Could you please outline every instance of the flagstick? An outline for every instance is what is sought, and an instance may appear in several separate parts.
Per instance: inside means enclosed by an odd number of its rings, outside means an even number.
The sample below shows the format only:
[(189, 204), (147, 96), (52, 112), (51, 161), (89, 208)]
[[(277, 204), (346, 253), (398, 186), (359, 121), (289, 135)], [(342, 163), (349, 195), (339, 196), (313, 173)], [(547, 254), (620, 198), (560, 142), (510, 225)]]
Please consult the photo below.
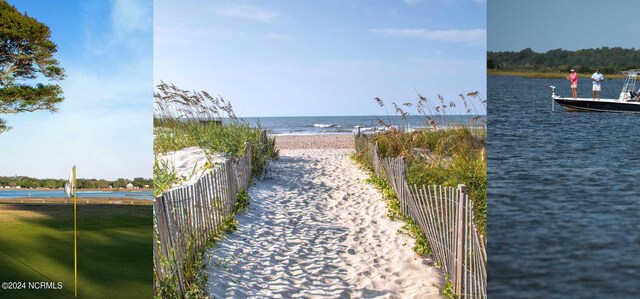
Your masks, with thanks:
[(74, 296), (77, 297), (77, 240), (76, 219), (76, 203), (77, 199), (76, 192), (77, 194), (76, 177), (76, 167), (75, 164), (72, 171), (73, 175), (73, 183), (74, 205)]

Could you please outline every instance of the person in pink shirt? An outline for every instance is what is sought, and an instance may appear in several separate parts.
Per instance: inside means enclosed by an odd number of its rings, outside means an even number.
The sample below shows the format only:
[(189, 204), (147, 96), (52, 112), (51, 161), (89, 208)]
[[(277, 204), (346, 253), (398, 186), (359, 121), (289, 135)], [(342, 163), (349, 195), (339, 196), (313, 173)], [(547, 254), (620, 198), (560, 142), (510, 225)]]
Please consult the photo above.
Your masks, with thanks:
[(571, 85), (572, 95), (573, 98), (577, 98), (577, 92), (578, 76), (576, 71), (572, 67), (571, 72), (571, 74), (566, 78), (569, 80)]

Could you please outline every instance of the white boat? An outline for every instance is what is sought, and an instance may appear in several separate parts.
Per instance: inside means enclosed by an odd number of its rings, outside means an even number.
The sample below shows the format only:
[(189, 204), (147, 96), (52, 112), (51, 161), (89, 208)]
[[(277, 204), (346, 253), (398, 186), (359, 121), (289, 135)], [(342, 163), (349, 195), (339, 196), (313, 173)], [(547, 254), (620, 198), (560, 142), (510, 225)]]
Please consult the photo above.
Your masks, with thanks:
[(637, 113), (640, 113), (640, 97), (632, 97), (632, 92), (636, 91), (636, 80), (640, 73), (640, 68), (621, 72), (625, 75), (625, 81), (618, 99), (603, 99), (583, 98), (561, 97), (555, 93), (555, 86), (550, 86), (552, 90), (552, 110), (554, 101), (569, 111), (580, 111), (603, 112)]

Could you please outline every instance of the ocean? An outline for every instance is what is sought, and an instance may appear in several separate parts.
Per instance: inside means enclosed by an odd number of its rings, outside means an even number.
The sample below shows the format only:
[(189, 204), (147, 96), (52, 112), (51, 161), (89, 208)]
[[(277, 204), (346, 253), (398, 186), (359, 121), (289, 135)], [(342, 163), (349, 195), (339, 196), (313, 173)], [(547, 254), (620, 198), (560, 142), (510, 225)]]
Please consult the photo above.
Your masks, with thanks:
[[(127, 198), (151, 200), (153, 199), (153, 192), (148, 190), (144, 191), (84, 191), (80, 190), (77, 194), (78, 198), (88, 197), (107, 198)], [(62, 198), (67, 197), (66, 193), (62, 190), (26, 190), (4, 189), (0, 189), (0, 198), (30, 198), (28, 197), (37, 198)]]
[[(325, 116), (303, 117), (253, 117), (241, 118), (251, 124), (258, 124), (270, 134), (275, 135), (308, 135), (331, 134), (353, 134), (360, 127), (361, 132), (384, 129), (384, 127), (378, 124), (378, 118), (385, 122), (397, 126), (401, 126), (402, 122), (401, 117), (393, 115), (394, 116)], [(473, 116), (463, 115), (449, 115), (444, 117), (432, 116), (438, 126), (450, 126), (461, 125), (476, 126), (480, 124), (472, 121)], [(427, 123), (426, 116), (410, 115), (407, 117), (408, 127), (411, 129), (430, 127)]]
[[(640, 187), (638, 180), (640, 176), (640, 135), (634, 133), (640, 124), (640, 115), (603, 113), (566, 112), (556, 104), (556, 112), (551, 112), (550, 85), (555, 85), (560, 96), (570, 96), (569, 82), (564, 79), (529, 79), (517, 77), (488, 76), (488, 85), (488, 209), (488, 298), (636, 298), (640, 292)], [(603, 98), (617, 98), (624, 82), (618, 79), (603, 82)], [(591, 97), (591, 84), (583, 80), (579, 85), (578, 96)]]

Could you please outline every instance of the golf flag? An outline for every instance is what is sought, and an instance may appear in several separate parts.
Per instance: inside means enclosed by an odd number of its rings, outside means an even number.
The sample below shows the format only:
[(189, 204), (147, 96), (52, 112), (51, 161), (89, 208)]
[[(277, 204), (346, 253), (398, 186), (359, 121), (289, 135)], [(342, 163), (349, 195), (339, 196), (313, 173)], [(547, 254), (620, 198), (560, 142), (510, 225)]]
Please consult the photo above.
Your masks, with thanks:
[[(68, 181), (65, 183), (64, 190), (68, 198), (69, 198), (74, 195), (73, 190), (74, 185), (73, 174), (73, 169), (69, 176)], [(75, 169), (75, 166), (74, 167)]]

